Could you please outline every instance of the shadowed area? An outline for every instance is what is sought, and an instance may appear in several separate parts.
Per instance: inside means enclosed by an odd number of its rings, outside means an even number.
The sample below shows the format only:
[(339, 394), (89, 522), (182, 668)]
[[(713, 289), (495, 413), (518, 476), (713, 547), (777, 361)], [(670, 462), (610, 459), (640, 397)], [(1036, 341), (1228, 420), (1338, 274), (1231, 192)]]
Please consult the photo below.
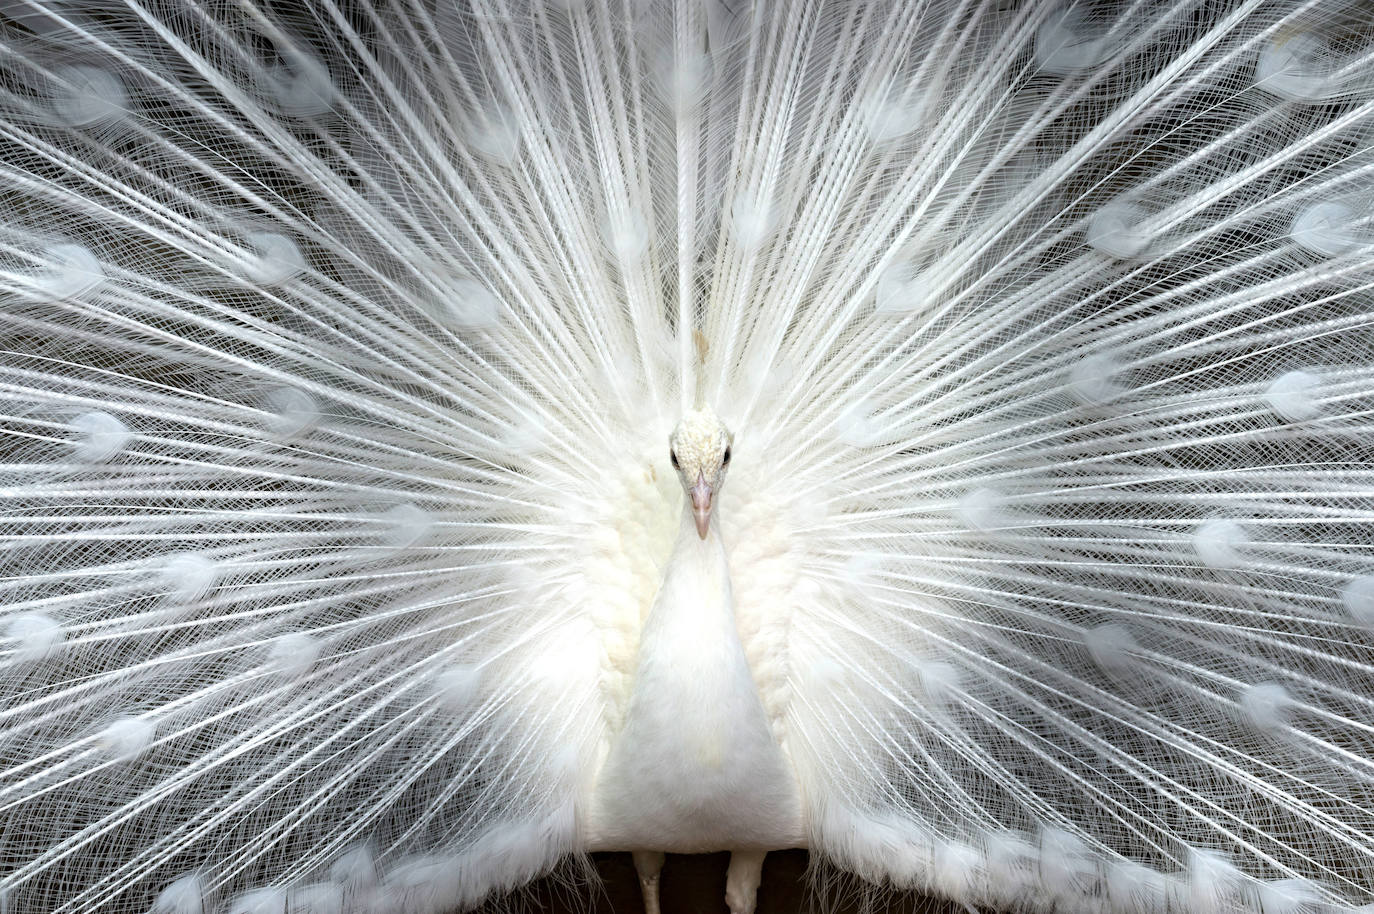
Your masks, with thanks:
[[(762, 885), (759, 890), (757, 914), (793, 914), (804, 911), (850, 914), (867, 910), (887, 914), (963, 914), (965, 907), (916, 893), (886, 893), (876, 896), (847, 892), (840, 886), (819, 897), (809, 887), (806, 872), (810, 855), (804, 850), (770, 852), (765, 862)], [(629, 853), (599, 853), (591, 855), (597, 873), (603, 882), (603, 890), (590, 896), (551, 877), (537, 881), (522, 899), (528, 910), (563, 914), (641, 914), (643, 905), (634, 867)], [(727, 910), (723, 896), (729, 853), (696, 855), (668, 855), (662, 875), (661, 902), (662, 914), (716, 914)], [(493, 914), (500, 909), (498, 902), (485, 907), (479, 914)]]

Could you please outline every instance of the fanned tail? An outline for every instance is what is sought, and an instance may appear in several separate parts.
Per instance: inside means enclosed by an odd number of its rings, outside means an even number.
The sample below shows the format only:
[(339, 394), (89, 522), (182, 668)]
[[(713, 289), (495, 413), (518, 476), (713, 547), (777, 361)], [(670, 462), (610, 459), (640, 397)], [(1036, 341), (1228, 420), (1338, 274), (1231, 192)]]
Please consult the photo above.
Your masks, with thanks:
[(1374, 21), (1358, 3), (1200, 2), (533, 3), (97, 4), (11, 0), (0, 5), (0, 562), (0, 907), (13, 912), (440, 912), (519, 885), (580, 849), (581, 806), (607, 732), (620, 722), (643, 614), (661, 575), (678, 499), (663, 442), (681, 411), (709, 402), (735, 432), (735, 462), (719, 508), (744, 643), (774, 728), (803, 781), (812, 850), (869, 879), (1012, 910), (1318, 912), (1367, 904), (1374, 865), (1373, 557), (1369, 527), (1374, 335), (1369, 290)]
[[(445, 911), (521, 885), (580, 847), (578, 804), (604, 724), (606, 682), (633, 659), (633, 630), (655, 546), (642, 527), (663, 496), (644, 472), (644, 450), (659, 450), (683, 383), (658, 274), (671, 250), (649, 226), (670, 208), (646, 174), (658, 121), (645, 64), (609, 53), (606, 44), (641, 53), (605, 7), (512, 9), (400, 3), (302, 6), (289, 15), (250, 4), (6, 4), (0, 27), (0, 275), (5, 528), (0, 655), (0, 855), (6, 862), (0, 905), (10, 912)], [(641, 551), (605, 553), (618, 529)], [(626, 105), (613, 86), (639, 87)]]
[[(757, 250), (748, 294), (724, 293), (714, 327), (736, 347), (713, 371), (733, 382), (742, 461), (770, 461), (778, 509), (742, 522), (740, 538), (773, 544), (748, 554), (770, 583), (751, 594), (757, 663), (786, 665), (772, 704), (811, 797), (812, 846), (871, 880), (922, 888), (978, 904), (1044, 910), (1294, 911), (1367, 902), (1374, 845), (1370, 612), (1371, 323), (1368, 141), (1374, 104), (1365, 68), (1374, 45), (1370, 19), (1354, 7), (1171, 3), (1080, 6), (906, 5), (837, 7), (809, 21), (760, 21), (764, 94), (757, 135), (788, 137), (756, 169), (772, 178), (778, 236)], [(831, 79), (838, 53), (855, 67)]]

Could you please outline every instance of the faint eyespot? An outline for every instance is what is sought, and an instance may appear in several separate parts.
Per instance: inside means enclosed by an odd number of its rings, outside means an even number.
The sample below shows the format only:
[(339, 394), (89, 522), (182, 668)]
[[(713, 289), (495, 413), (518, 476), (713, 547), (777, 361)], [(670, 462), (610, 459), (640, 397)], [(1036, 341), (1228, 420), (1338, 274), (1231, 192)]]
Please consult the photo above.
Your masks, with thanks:
[(439, 324), (460, 330), (491, 329), (499, 325), (504, 309), (502, 301), (483, 284), (465, 273), (451, 270), (436, 264), (427, 275), (434, 289), (426, 297), (428, 312)]
[(1246, 722), (1256, 729), (1264, 731), (1275, 731), (1289, 723), (1293, 702), (1290, 693), (1279, 683), (1266, 682), (1251, 685), (1245, 688), (1239, 697), (1239, 708)]
[(471, 144), (471, 148), (489, 162), (501, 165), (511, 165), (517, 158), (522, 142), (521, 131), (514, 117), (502, 108), (492, 107), (472, 114), (464, 132), (464, 138)]
[(1365, 625), (1374, 626), (1374, 575), (1361, 575), (1350, 580), (1342, 590), (1341, 598), (1344, 608), (1356, 622)]
[(384, 546), (393, 551), (402, 550), (418, 545), (428, 537), (435, 527), (435, 520), (431, 514), (411, 503), (403, 503), (388, 509), (382, 516), (383, 524), (382, 541)]
[(269, 390), (263, 397), (262, 406), (269, 414), (264, 423), (275, 438), (288, 439), (300, 434), (317, 422), (320, 415), (320, 408), (314, 397), (298, 388), (282, 386)]
[(250, 283), (266, 287), (280, 286), (305, 270), (305, 257), (298, 244), (287, 235), (268, 231), (255, 231), (244, 236), (251, 254), (242, 261), (243, 276)]
[(127, 115), (129, 110), (128, 94), (124, 83), (115, 72), (101, 67), (83, 64), (63, 67), (54, 72), (54, 91), (51, 103), (54, 116), (61, 124), (78, 128), (88, 128), (118, 120)]
[(154, 901), (150, 914), (206, 914), (206, 898), (204, 882), (198, 873), (190, 873), (176, 879), (162, 890)]
[(978, 487), (967, 492), (958, 499), (955, 512), (957, 520), (970, 530), (985, 532), (1005, 526), (1007, 522), (1004, 506), (1004, 499), (1001, 493), (990, 487)]
[(477, 697), (482, 678), (480, 668), (473, 664), (455, 664), (446, 668), (437, 676), (435, 684), (437, 693), (445, 708), (452, 712), (465, 712), (470, 709)]
[(1244, 550), (1249, 544), (1249, 539), (1244, 527), (1233, 519), (1215, 518), (1204, 521), (1196, 528), (1192, 538), (1195, 551), (1202, 563), (1214, 569), (1232, 569), (1245, 563)]
[(229, 904), (226, 914), (288, 914), (288, 899), (284, 890), (273, 888), (260, 888), (245, 892), (235, 897)]
[(96, 743), (111, 758), (122, 761), (130, 761), (141, 755), (151, 747), (156, 733), (156, 726), (152, 721), (142, 717), (124, 716), (109, 723), (97, 736)]
[(1121, 624), (1107, 623), (1088, 630), (1084, 636), (1084, 643), (1093, 662), (1104, 672), (1114, 676), (1119, 676), (1130, 672), (1134, 665), (1133, 654), (1139, 651), (1139, 647), (1131, 631)]
[(303, 632), (292, 632), (278, 636), (270, 643), (267, 661), (269, 667), (287, 679), (296, 679), (304, 676), (317, 661), (322, 649), (322, 645), (319, 639)]
[(1356, 230), (1357, 217), (1355, 211), (1347, 204), (1337, 201), (1322, 201), (1305, 207), (1295, 216), (1290, 229), (1291, 236), (1297, 244), (1314, 254), (1326, 257), (1334, 257), (1352, 249), (1361, 243), (1360, 235)]
[(1134, 258), (1146, 249), (1153, 237), (1145, 228), (1148, 213), (1140, 206), (1122, 201), (1115, 201), (1105, 205), (1091, 217), (1085, 230), (1085, 241), (1093, 248), (1104, 254), (1119, 259)]
[(255, 75), (255, 82), (263, 97), (281, 113), (293, 118), (311, 118), (326, 114), (333, 107), (336, 91), (326, 62), (296, 44), (281, 48), (270, 60), (261, 64)]
[(1299, 34), (1281, 34), (1264, 47), (1257, 61), (1255, 75), (1256, 85), (1263, 90), (1286, 100), (1304, 102), (1322, 101), (1332, 96), (1340, 87), (1335, 77), (1337, 62), (1329, 46), (1313, 34), (1304, 32)]
[(879, 276), (875, 291), (875, 316), (899, 316), (914, 313), (927, 305), (934, 295), (935, 286), (930, 277), (917, 269), (915, 265), (907, 262), (897, 262), (886, 268)]
[(1073, 396), (1086, 406), (1102, 406), (1121, 394), (1124, 388), (1115, 375), (1122, 363), (1119, 355), (1103, 352), (1087, 355), (1072, 366), (1069, 373), (1068, 387)]
[(1186, 882), (1186, 898), (1189, 912), (1222, 912), (1236, 909), (1232, 904), (1240, 888), (1241, 874), (1235, 865), (1222, 853), (1210, 849), (1189, 849)]
[(22, 663), (42, 661), (56, 654), (65, 640), (65, 633), (62, 625), (50, 615), (36, 613), (25, 613), (11, 619), (6, 629), (6, 636), (14, 642), (13, 661)]
[(636, 263), (649, 248), (650, 233), (648, 224), (641, 214), (633, 211), (623, 211), (612, 216), (606, 229), (607, 242), (618, 261), (628, 264)]
[(1101, 29), (1092, 27), (1085, 23), (1077, 9), (1066, 9), (1052, 14), (1044, 20), (1035, 37), (1034, 53), (1036, 64), (1045, 72), (1063, 75), (1097, 66), (1105, 62), (1113, 49)]
[(182, 605), (193, 603), (203, 598), (214, 585), (218, 572), (217, 564), (210, 557), (197, 553), (177, 553), (164, 558), (157, 573), (157, 587), (166, 594), (166, 599), (175, 604)]
[(73, 450), (73, 456), (77, 461), (87, 463), (101, 463), (111, 459), (123, 451), (132, 439), (132, 432), (122, 421), (105, 411), (93, 411), (78, 415), (69, 423), (74, 433), (69, 441)]
[(737, 243), (747, 251), (751, 251), (759, 247), (771, 235), (777, 224), (777, 215), (768, 199), (760, 194), (747, 192), (741, 194), (734, 199), (730, 208), (730, 225), (733, 236)]
[(1294, 370), (1285, 373), (1271, 382), (1265, 389), (1264, 399), (1275, 414), (1289, 422), (1301, 422), (1317, 418), (1323, 412), (1317, 398), (1322, 380), (1319, 375), (1304, 370)]
[(98, 289), (105, 281), (105, 271), (100, 261), (90, 248), (82, 244), (63, 242), (51, 245), (43, 251), (44, 262), (31, 278), (36, 291), (44, 297), (54, 301), (70, 301), (79, 299)]

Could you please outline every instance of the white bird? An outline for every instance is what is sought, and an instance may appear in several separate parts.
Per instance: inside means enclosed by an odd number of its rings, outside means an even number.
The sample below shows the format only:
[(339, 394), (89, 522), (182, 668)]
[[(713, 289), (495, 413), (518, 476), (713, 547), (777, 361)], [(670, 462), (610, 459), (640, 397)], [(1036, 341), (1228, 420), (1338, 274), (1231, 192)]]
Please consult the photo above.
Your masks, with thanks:
[(436, 914), (468, 908), (596, 850), (631, 851), (652, 914), (664, 852), (732, 851), (724, 896), (732, 914), (750, 914), (766, 852), (796, 846), (880, 889), (919, 889), (985, 909), (1092, 914), (1338, 914), (1374, 903), (1374, 15), (1360, 0), (776, 0), (309, 0), (0, 0), (0, 910), (6, 914)]

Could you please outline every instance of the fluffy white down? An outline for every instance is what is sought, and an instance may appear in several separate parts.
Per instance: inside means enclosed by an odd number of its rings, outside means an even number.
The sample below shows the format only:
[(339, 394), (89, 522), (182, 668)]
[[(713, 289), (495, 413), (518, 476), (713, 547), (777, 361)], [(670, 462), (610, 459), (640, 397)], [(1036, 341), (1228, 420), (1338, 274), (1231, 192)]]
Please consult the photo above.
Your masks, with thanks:
[[(441, 0), (0, 1), (0, 910), (8, 914), (442, 914), (514, 889), (597, 845), (652, 850), (797, 843), (873, 885), (933, 892), (968, 905), (1045, 914), (1336, 914), (1374, 904), (1374, 250), (1374, 14), (1363, 0), (777, 0)], [(684, 507), (666, 442), (680, 416), (708, 404), (735, 436), (708, 556), (674, 553)], [(671, 627), (647, 621), (672, 597)]]

